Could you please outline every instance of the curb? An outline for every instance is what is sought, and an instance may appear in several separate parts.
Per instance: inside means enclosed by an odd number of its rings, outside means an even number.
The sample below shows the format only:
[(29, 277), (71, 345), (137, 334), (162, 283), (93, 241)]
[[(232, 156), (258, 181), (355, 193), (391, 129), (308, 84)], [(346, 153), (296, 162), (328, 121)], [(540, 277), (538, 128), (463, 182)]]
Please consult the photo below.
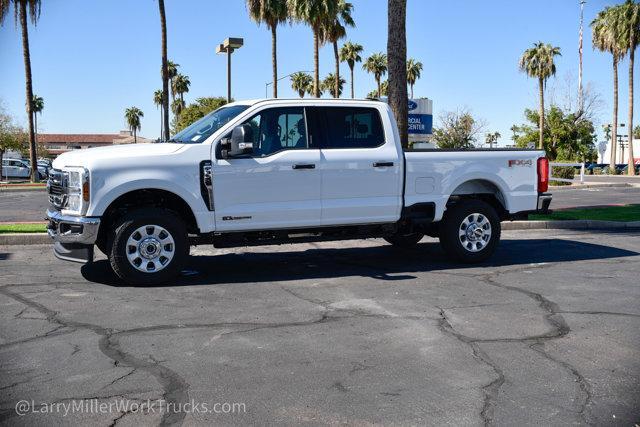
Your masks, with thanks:
[(34, 191), (46, 191), (46, 187), (41, 186), (35, 187), (12, 187), (0, 186), (0, 192), (13, 192)]
[(502, 223), (502, 230), (528, 230), (551, 229), (582, 230), (636, 230), (640, 231), (640, 221), (623, 222), (615, 221), (587, 220), (556, 220), (554, 221), (514, 221)]
[(52, 243), (52, 240), (47, 233), (8, 233), (4, 234), (0, 234), (0, 245), (30, 245), (47, 244)]
[(581, 184), (562, 186), (550, 186), (548, 191), (552, 193), (556, 191), (577, 190), (581, 189), (600, 188), (640, 188), (640, 184), (632, 183), (589, 183), (587, 184)]

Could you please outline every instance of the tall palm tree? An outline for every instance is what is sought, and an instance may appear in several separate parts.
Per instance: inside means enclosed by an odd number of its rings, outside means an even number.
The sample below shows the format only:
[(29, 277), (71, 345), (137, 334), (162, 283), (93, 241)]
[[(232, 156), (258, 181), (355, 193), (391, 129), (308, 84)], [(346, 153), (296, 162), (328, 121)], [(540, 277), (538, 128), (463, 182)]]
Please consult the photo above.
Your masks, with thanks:
[(167, 69), (168, 87), (167, 91), (172, 93), (171, 94), (171, 100), (175, 99), (175, 93), (173, 90), (173, 81), (178, 74), (178, 69), (180, 65), (169, 60), (167, 62)]
[(539, 85), (539, 138), (538, 149), (544, 149), (544, 125), (545, 121), (544, 114), (544, 90), (547, 79), (556, 74), (556, 68), (554, 60), (555, 56), (561, 55), (559, 47), (555, 47), (550, 44), (546, 44), (539, 42), (525, 51), (519, 61), (519, 68), (530, 77), (537, 78)]
[(321, 90), (320, 86), (319, 67), (319, 48), (323, 29), (327, 22), (336, 16), (337, 13), (339, 0), (288, 0), (289, 9), (294, 18), (309, 25), (313, 31), (314, 53), (314, 81), (313, 96), (320, 97)]
[(366, 58), (363, 64), (363, 69), (368, 72), (373, 74), (377, 84), (378, 99), (381, 95), (381, 79), (383, 75), (387, 72), (387, 55), (383, 53), (379, 52), (380, 53), (373, 53), (370, 57)]
[(136, 107), (130, 107), (125, 110), (125, 119), (128, 127), (133, 133), (134, 139), (134, 143), (137, 143), (137, 133), (141, 128), (141, 119), (144, 115), (140, 109)]
[(356, 62), (361, 62), (362, 60), (360, 53), (362, 53), (363, 49), (362, 45), (353, 43), (349, 41), (350, 42), (345, 43), (340, 50), (340, 61), (347, 62), (350, 69), (351, 85), (351, 98), (354, 98), (354, 67)]
[(612, 56), (613, 78), (613, 117), (611, 131), (612, 135), (611, 146), (610, 171), (614, 171), (616, 162), (616, 152), (618, 120), (618, 64), (624, 55), (624, 49), (621, 43), (621, 30), (620, 20), (621, 10), (619, 5), (614, 7), (607, 7), (598, 14), (591, 24), (592, 32), (592, 40), (594, 48), (604, 52), (609, 52)]
[(27, 16), (31, 21), (35, 26), (40, 16), (41, 6), (41, 0), (0, 0), (0, 23), (3, 23), (8, 13), (12, 3), (14, 7), (14, 15), (20, 23), (22, 38), (22, 43), (23, 57), (25, 72), (25, 80), (26, 96), (25, 100), (28, 123), (29, 144), (30, 152), (31, 171), (30, 178), (32, 182), (38, 182), (37, 161), (37, 152), (34, 129), (33, 103), (32, 105), (33, 96), (31, 64), (28, 33)]
[(340, 80), (340, 61), (338, 45), (338, 41), (346, 36), (346, 26), (354, 27), (355, 23), (351, 15), (353, 8), (352, 4), (343, 0), (339, 0), (335, 18), (334, 16), (326, 22), (323, 28), (321, 41), (331, 43), (333, 47), (335, 63), (335, 76), (337, 76), (334, 80), (335, 87), (329, 92), (334, 93), (340, 93), (343, 91), (337, 87), (338, 83)]
[(421, 62), (417, 61), (410, 57), (407, 62), (407, 82), (410, 87), (410, 97), (412, 100), (414, 95), (413, 88), (415, 83), (421, 76), (421, 72), (423, 68), (423, 64)]
[(628, 159), (628, 175), (635, 175), (635, 169), (633, 145), (633, 120), (634, 84), (633, 86), (635, 50), (640, 43), (640, 5), (632, 0), (627, 0), (623, 6), (623, 38), (622, 40), (625, 51), (629, 53), (629, 93), (628, 116), (628, 138), (629, 142)]
[(287, 5), (287, 0), (246, 0), (247, 6), (251, 19), (258, 23), (265, 23), (267, 27), (271, 32), (272, 40), (272, 62), (273, 84), (273, 97), (277, 98), (278, 94), (277, 89), (278, 74), (277, 69), (277, 26), (281, 23), (285, 23), (289, 16), (289, 11)]
[(164, 135), (164, 120), (163, 115), (164, 117), (164, 111), (163, 107), (164, 103), (164, 94), (163, 90), (159, 89), (154, 92), (154, 96), (153, 101), (156, 106), (162, 108), (160, 120), (161, 130), (160, 137), (160, 141), (164, 141), (165, 140)]
[(38, 132), (37, 119), (37, 114), (42, 112), (44, 108), (44, 102), (43, 98), (39, 96), (34, 94), (33, 96), (32, 103), (32, 109), (34, 117), (34, 138), (36, 142), (36, 146), (37, 144), (37, 136)]
[(163, 125), (161, 132), (161, 140), (163, 141), (169, 138), (169, 77), (167, 46), (167, 34), (166, 17), (164, 4), (164, 0), (158, 0), (161, 23), (161, 28), (162, 38), (161, 42), (162, 64), (161, 68), (162, 88), (162, 102), (161, 125)]
[(408, 109), (407, 76), (406, 31), (406, 6), (407, 0), (388, 0), (388, 23), (387, 46), (388, 68), (388, 103), (394, 114), (398, 128), (402, 147), (408, 148)]
[(184, 94), (189, 92), (190, 81), (188, 76), (179, 73), (175, 75), (172, 81), (172, 90), (180, 99), (184, 104)]
[(344, 85), (347, 81), (343, 78), (337, 78), (333, 73), (329, 73), (322, 82), (322, 88), (330, 93), (333, 98), (339, 98), (342, 93)]
[(290, 76), (292, 88), (295, 91), (299, 94), (300, 98), (303, 98), (305, 94), (313, 84), (313, 77), (307, 73), (301, 72), (296, 72)]

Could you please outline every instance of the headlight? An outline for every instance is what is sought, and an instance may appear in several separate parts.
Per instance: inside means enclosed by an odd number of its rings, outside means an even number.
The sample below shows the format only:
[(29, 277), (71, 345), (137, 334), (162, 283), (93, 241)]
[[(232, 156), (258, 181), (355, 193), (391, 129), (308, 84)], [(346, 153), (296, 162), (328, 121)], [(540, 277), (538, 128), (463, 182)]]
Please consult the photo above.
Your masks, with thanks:
[(82, 215), (86, 213), (90, 201), (89, 173), (87, 169), (83, 168), (64, 168), (68, 175), (68, 180), (67, 205), (65, 210), (69, 213)]

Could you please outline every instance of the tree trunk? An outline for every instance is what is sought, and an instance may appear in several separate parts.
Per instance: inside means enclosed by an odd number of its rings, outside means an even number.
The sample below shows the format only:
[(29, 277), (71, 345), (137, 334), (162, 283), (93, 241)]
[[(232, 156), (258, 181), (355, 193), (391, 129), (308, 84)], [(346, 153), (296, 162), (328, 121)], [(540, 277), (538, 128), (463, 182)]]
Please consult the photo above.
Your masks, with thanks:
[(539, 136), (538, 149), (544, 149), (544, 126), (545, 122), (544, 113), (544, 80), (541, 78), (539, 78), (539, 99), (540, 103), (539, 108)]
[(610, 172), (615, 173), (616, 162), (617, 140), (618, 114), (618, 60), (614, 55), (613, 62), (613, 82), (614, 86), (613, 95), (613, 115), (611, 135), (612, 136), (611, 145)]
[(163, 126), (164, 121), (163, 120), (163, 109), (161, 109), (161, 113), (160, 120), (161, 127), (160, 140), (161, 142), (164, 141), (163, 134), (164, 131)]
[(635, 48), (632, 44), (629, 55), (629, 97), (628, 124), (628, 138), (629, 144), (628, 157), (629, 155), (628, 164), (628, 175), (635, 175), (635, 168), (633, 146), (633, 110), (634, 94), (633, 79), (634, 69), (633, 71), (634, 63), (634, 58)]
[(410, 86), (411, 90), (410, 97), (412, 100), (414, 96), (413, 90), (413, 86), (415, 85), (411, 84)]
[(408, 107), (407, 84), (407, 71), (406, 64), (407, 60), (406, 47), (406, 0), (388, 0), (388, 30), (387, 47), (388, 69), (388, 100), (397, 122), (402, 147), (408, 148)]
[(162, 104), (162, 119), (163, 131), (161, 137), (161, 139), (165, 141), (169, 139), (170, 135), (169, 130), (169, 89), (167, 55), (167, 35), (166, 20), (164, 4), (164, 0), (158, 0), (161, 21), (162, 39), (162, 85), (163, 89)]
[(33, 102), (32, 79), (30, 57), (28, 34), (26, 1), (19, 1), (19, 16), (22, 33), (23, 56), (25, 71), (26, 93), (26, 109), (28, 120), (29, 143), (31, 167), (30, 176), (31, 182), (38, 182), (39, 179), (37, 167), (37, 156), (34, 131), (33, 112)]
[(380, 99), (381, 95), (381, 84), (380, 77), (376, 77), (377, 89), (377, 98)]
[(271, 29), (272, 35), (272, 65), (273, 71), (272, 69), (273, 75), (273, 98), (278, 98), (277, 87), (277, 74), (278, 76), (277, 69), (277, 36), (276, 32), (277, 26), (273, 25)]
[(34, 137), (36, 145), (37, 148), (38, 142), (38, 135), (37, 116), (37, 112), (34, 112)]
[(135, 126), (133, 130), (134, 138), (134, 144), (137, 144), (137, 132)]
[(314, 95), (316, 98), (320, 98), (319, 84), (320, 86), (319, 77), (319, 42), (318, 31), (314, 28), (313, 32), (314, 50)]
[(339, 89), (340, 85), (340, 70), (339, 63), (340, 65), (338, 47), (337, 41), (334, 41), (333, 44), (334, 55), (335, 61), (335, 83), (334, 88), (335, 94), (334, 98), (338, 98), (340, 97), (340, 93)]
[(350, 66), (351, 87), (351, 98), (354, 99), (354, 67), (352, 66)]

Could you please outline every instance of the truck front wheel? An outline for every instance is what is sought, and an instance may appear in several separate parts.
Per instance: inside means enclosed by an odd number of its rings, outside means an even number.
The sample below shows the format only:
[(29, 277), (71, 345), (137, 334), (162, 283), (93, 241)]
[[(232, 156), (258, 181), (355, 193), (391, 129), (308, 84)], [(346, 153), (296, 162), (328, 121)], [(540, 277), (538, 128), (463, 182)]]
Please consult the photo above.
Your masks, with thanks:
[(484, 261), (490, 257), (496, 249), (500, 239), (501, 229), (500, 221), (496, 212), (492, 206), (480, 200), (462, 200), (446, 210), (441, 227), (440, 243), (447, 254), (459, 261), (466, 263), (472, 263)]
[(110, 263), (114, 271), (121, 279), (130, 284), (148, 285), (163, 284), (178, 276), (185, 263), (189, 253), (189, 243), (185, 223), (173, 212), (168, 210), (155, 208), (149, 208), (130, 212), (123, 216), (115, 226), (115, 235), (112, 241), (109, 256)]

